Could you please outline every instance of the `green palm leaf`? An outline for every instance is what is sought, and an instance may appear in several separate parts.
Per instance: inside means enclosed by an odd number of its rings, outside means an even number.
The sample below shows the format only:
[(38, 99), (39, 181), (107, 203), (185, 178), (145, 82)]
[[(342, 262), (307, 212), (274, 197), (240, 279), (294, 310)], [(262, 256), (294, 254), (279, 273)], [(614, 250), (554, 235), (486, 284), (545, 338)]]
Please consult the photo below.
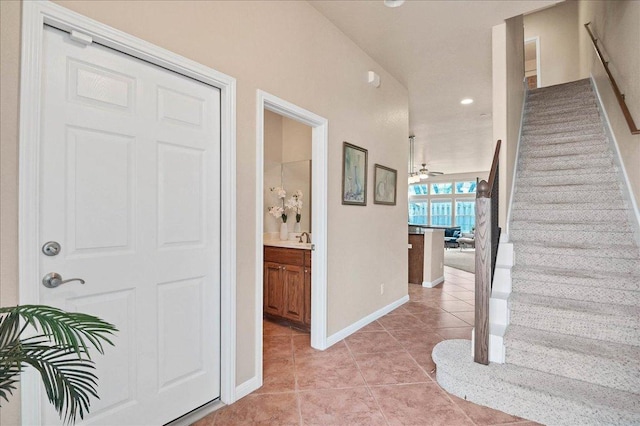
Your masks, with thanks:
[[(78, 414), (82, 419), (89, 410), (91, 397), (98, 398), (97, 389), (97, 376), (92, 372), (95, 368), (90, 356), (90, 349), (94, 349), (103, 355), (104, 351), (103, 343), (113, 344), (109, 338), (118, 330), (112, 325), (94, 316), (80, 313), (67, 312), (48, 306), (24, 305), (14, 307), (0, 308), (0, 400), (8, 400), (8, 396), (12, 394), (24, 365), (30, 365), (39, 372), (49, 400), (66, 423), (75, 423)], [(30, 325), (38, 334), (25, 338), (20, 337)]]

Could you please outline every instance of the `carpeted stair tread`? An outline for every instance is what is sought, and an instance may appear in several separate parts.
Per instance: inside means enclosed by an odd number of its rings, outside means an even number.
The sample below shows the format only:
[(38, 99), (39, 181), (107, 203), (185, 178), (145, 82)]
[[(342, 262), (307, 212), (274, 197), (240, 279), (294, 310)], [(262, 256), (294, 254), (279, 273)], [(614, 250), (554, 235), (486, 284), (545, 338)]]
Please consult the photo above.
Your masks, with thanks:
[(520, 167), (523, 170), (544, 170), (548, 171), (573, 169), (580, 169), (587, 167), (593, 170), (609, 169), (609, 168), (613, 167), (613, 159), (610, 157), (595, 157), (575, 155), (570, 159), (558, 159), (533, 161), (521, 160)]
[(530, 111), (531, 109), (544, 107), (546, 109), (560, 108), (571, 105), (578, 108), (595, 105), (595, 100), (591, 92), (583, 92), (581, 93), (576, 93), (570, 97), (564, 96), (554, 96), (542, 97), (528, 96), (526, 102), (525, 111)]
[(640, 274), (618, 271), (610, 272), (578, 270), (566, 268), (555, 268), (539, 265), (528, 266), (526, 265), (515, 265), (512, 269), (512, 281), (516, 287), (519, 281), (540, 281), (547, 282), (549, 286), (556, 286), (566, 284), (572, 286), (578, 286), (604, 288), (604, 289), (611, 288), (636, 291), (640, 291)]
[(536, 114), (537, 113), (531, 113), (526, 116), (524, 121), (524, 125), (552, 124), (582, 122), (585, 120), (590, 121), (599, 120), (599, 110), (594, 106), (593, 108), (589, 108), (577, 110), (573, 109), (573, 108), (565, 110), (562, 114), (559, 114), (555, 111)]
[[(561, 181), (565, 181), (570, 184), (597, 187), (599, 186), (611, 192), (611, 183), (617, 190), (619, 187), (618, 183), (614, 180), (618, 169), (610, 159), (608, 160), (603, 160), (601, 164), (595, 165), (591, 164), (580, 166), (576, 163), (563, 163), (559, 161), (556, 165), (550, 164), (546, 166), (539, 164), (518, 170), (517, 179), (523, 179), (528, 183), (547, 186), (561, 186)], [(528, 193), (533, 191), (527, 190), (524, 186), (520, 186), (515, 189)], [(594, 170), (607, 170), (607, 172), (603, 172), (598, 176), (594, 176)], [(602, 175), (602, 179), (598, 178)]]
[[(559, 155), (557, 156), (551, 155), (535, 157), (524, 157), (520, 159), (520, 164), (525, 167), (533, 164), (540, 165), (548, 165), (560, 163), (558, 165), (560, 169), (565, 168), (570, 165), (575, 165), (585, 167), (592, 166), (591, 162), (595, 160), (604, 159), (608, 159), (612, 160), (613, 158), (610, 153), (601, 152), (597, 153), (586, 154), (580, 153)], [(599, 180), (595, 175), (593, 180)]]
[[(525, 265), (542, 265), (550, 267), (562, 267), (589, 270), (589, 271), (598, 270), (610, 272), (617, 271), (622, 271), (627, 273), (636, 274), (640, 273), (640, 264), (636, 258), (604, 257), (600, 257), (573, 255), (566, 254), (561, 256), (554, 250), (550, 250), (546, 253), (530, 253), (518, 252), (516, 247), (515, 256), (515, 263)], [(571, 253), (578, 253), (577, 249)]]
[(532, 254), (547, 254), (561, 256), (567, 256), (596, 257), (626, 259), (637, 260), (640, 264), (640, 255), (639, 250), (632, 241), (628, 244), (617, 243), (611, 244), (606, 244), (602, 242), (596, 246), (592, 244), (581, 244), (568, 240), (557, 242), (548, 242), (544, 243), (532, 241), (525, 243), (514, 241), (515, 247), (518, 253), (523, 255)]
[(432, 357), (437, 366), (436, 374), (438, 383), (447, 391), (469, 401), (494, 408), (514, 415), (546, 424), (575, 425), (602, 424), (640, 424), (640, 408), (635, 394), (514, 365), (506, 364), (491, 364), (487, 366), (475, 363), (470, 355), (472, 343), (468, 340), (448, 340), (435, 345)]
[(633, 393), (640, 394), (640, 347), (621, 344), (612, 345), (611, 342), (572, 336), (513, 325), (507, 330), (506, 362), (548, 373)]
[(552, 191), (548, 190), (540, 192), (535, 192), (523, 193), (523, 197), (520, 197), (520, 193), (516, 190), (514, 197), (514, 202), (516, 201), (531, 202), (548, 203), (560, 200), (564, 202), (571, 202), (583, 204), (588, 204), (592, 202), (598, 203), (607, 202), (624, 202), (621, 194), (617, 191), (600, 191), (592, 193), (587, 197), (580, 191)]
[(553, 95), (570, 93), (577, 92), (587, 91), (591, 91), (591, 82), (589, 78), (585, 78), (570, 82), (557, 84), (529, 90), (528, 95), (531, 96), (543, 96), (547, 94), (551, 94)]
[(523, 148), (530, 145), (533, 146), (541, 146), (555, 144), (561, 144), (584, 141), (590, 143), (598, 140), (602, 143), (603, 132), (599, 130), (589, 134), (584, 133), (580, 134), (571, 133), (561, 134), (556, 134), (550, 137), (548, 136), (526, 135), (521, 135), (521, 140)]
[(535, 150), (525, 150), (521, 151), (521, 156), (528, 158), (545, 158), (553, 156), (558, 156), (586, 154), (607, 154), (610, 156), (609, 146), (601, 143), (597, 144), (582, 144), (574, 142), (572, 143), (568, 143), (556, 145), (545, 145), (537, 146)]
[(593, 123), (585, 124), (584, 121), (577, 120), (570, 122), (560, 122), (552, 123), (546, 122), (542, 124), (538, 123), (527, 123), (522, 126), (522, 133), (529, 135), (552, 134), (550, 135), (559, 134), (574, 133), (579, 134), (604, 132), (602, 124), (597, 122)]
[(586, 203), (582, 203), (573, 201), (559, 202), (546, 202), (548, 203), (525, 201), (515, 201), (512, 205), (512, 209), (517, 210), (528, 209), (533, 208), (541, 210), (549, 209), (558, 210), (574, 210), (587, 207), (594, 210), (626, 209), (626, 206), (623, 200), (616, 200), (618, 201), (600, 202), (592, 202), (587, 206)]
[[(542, 178), (551, 177), (559, 178), (560, 177), (570, 178), (573, 176), (582, 176), (586, 175), (593, 176), (593, 170), (584, 168), (577, 168), (579, 169), (556, 170), (518, 170), (518, 179)], [(599, 172), (598, 177), (602, 176), (606, 181), (613, 182), (619, 181), (619, 179), (615, 179), (619, 170), (617, 166), (614, 166), (609, 169)], [(521, 185), (517, 188), (522, 190), (522, 187), (526, 187), (528, 185)]]
[(633, 246), (634, 242), (633, 235), (627, 232), (613, 232), (607, 229), (603, 231), (594, 231), (590, 229), (586, 233), (584, 228), (577, 230), (552, 230), (528, 229), (515, 229), (512, 227), (509, 234), (510, 240), (515, 243), (519, 243), (524, 244), (528, 242), (539, 244), (559, 245), (560, 244), (574, 243), (578, 245), (589, 245), (596, 246), (600, 244), (608, 246), (615, 246), (620, 245)]
[(531, 294), (512, 292), (509, 298), (509, 304), (511, 311), (510, 324), (514, 324), (571, 335), (603, 340), (636, 346), (640, 346), (640, 306), (616, 305), (610, 303), (579, 301), (567, 299), (551, 298)]
[(630, 226), (626, 221), (612, 223), (609, 219), (605, 219), (602, 221), (595, 221), (561, 220), (556, 220), (552, 219), (544, 221), (535, 218), (528, 220), (512, 220), (510, 226), (510, 230), (527, 230), (564, 231), (585, 232), (585, 230), (596, 232), (607, 232), (613, 230), (612, 232), (632, 232)]
[(532, 209), (528, 210), (512, 210), (512, 221), (527, 220), (542, 222), (570, 222), (574, 221), (586, 224), (593, 222), (599, 223), (609, 221), (613, 227), (620, 222), (626, 222), (628, 218), (628, 212), (624, 209), (594, 210), (568, 211), (557, 210)]
[(640, 291), (636, 290), (628, 290), (613, 288), (606, 285), (608, 281), (601, 281), (593, 287), (587, 286), (583, 282), (578, 285), (573, 285), (549, 280), (547, 281), (531, 280), (513, 279), (512, 286), (513, 292), (529, 294), (553, 298), (558, 298), (591, 302), (601, 303), (603, 299), (603, 293), (606, 292), (607, 302), (623, 305), (634, 306), (640, 306)]

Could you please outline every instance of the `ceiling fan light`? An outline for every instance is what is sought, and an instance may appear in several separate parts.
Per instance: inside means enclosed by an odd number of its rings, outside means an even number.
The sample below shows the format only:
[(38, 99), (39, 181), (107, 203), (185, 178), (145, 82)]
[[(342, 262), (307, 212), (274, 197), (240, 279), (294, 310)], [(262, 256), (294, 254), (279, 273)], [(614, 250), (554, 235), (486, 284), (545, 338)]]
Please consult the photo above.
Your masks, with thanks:
[(428, 176), (428, 172), (422, 172), (422, 170), (419, 176), (419, 179), (428, 179), (429, 175)]

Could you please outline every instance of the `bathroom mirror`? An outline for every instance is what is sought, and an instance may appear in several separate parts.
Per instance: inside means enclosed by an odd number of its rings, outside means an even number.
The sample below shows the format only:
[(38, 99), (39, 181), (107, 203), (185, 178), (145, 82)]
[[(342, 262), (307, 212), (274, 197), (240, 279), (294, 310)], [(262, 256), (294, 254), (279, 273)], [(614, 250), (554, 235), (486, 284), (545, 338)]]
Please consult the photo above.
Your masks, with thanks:
[[(312, 232), (311, 223), (311, 169), (311, 160), (301, 160), (299, 161), (286, 162), (282, 164), (281, 171), (281, 178), (282, 186), (287, 192), (287, 199), (297, 190), (303, 191), (303, 205), (301, 213), (301, 231)], [(292, 229), (296, 219), (294, 212), (289, 212), (290, 229)]]

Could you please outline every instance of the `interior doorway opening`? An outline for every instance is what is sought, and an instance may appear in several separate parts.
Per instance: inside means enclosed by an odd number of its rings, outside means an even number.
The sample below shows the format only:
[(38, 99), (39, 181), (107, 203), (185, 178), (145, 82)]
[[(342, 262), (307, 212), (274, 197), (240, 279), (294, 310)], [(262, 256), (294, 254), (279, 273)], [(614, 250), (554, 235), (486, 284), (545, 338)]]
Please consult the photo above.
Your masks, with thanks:
[(538, 36), (524, 40), (525, 79), (529, 90), (542, 87), (540, 72), (540, 41)]
[[(311, 283), (306, 287), (309, 309), (303, 309), (302, 315), (307, 315), (306, 321), (309, 326), (311, 347), (320, 350), (327, 349), (327, 191), (328, 123), (326, 119), (282, 99), (259, 90), (257, 94), (256, 147), (256, 223), (255, 342), (256, 351), (255, 366), (257, 383), (253, 386), (256, 390), (262, 385), (263, 363), (263, 322), (265, 299), (274, 296), (266, 293), (265, 280), (280, 279), (287, 286), (292, 287), (298, 302), (285, 307), (291, 316), (298, 320), (298, 324), (305, 324), (305, 319), (296, 310), (296, 306), (303, 306), (305, 287), (300, 286), (301, 281)], [(276, 238), (285, 244), (289, 241), (292, 246), (305, 245), (300, 260), (286, 258), (279, 268), (268, 268), (265, 263), (284, 260), (271, 258), (264, 246), (265, 238)], [(294, 134), (294, 142), (275, 148), (281, 159), (290, 160), (282, 162), (279, 168), (271, 159), (275, 157), (268, 143), (269, 119), (282, 120), (283, 126), (289, 126), (286, 130)], [(285, 185), (285, 211), (287, 222), (280, 240), (281, 218), (268, 212), (268, 207), (282, 207), (282, 200), (270, 189), (275, 187), (269, 181), (278, 182), (278, 174), (280, 183)], [(286, 210), (286, 203), (299, 188), (302, 192), (303, 204), (300, 223), (300, 232), (296, 232), (296, 211)], [(302, 189), (304, 178), (300, 179), (300, 173), (310, 169), (307, 196)], [(308, 138), (309, 130), (311, 135), (310, 156), (308, 160), (309, 147), (300, 141)], [(292, 170), (282, 168), (283, 163), (295, 163)], [(296, 175), (291, 185), (283, 180)], [(306, 228), (311, 235), (307, 241)], [(305, 211), (310, 214), (305, 219)], [(290, 260), (294, 265), (288, 266)]]

